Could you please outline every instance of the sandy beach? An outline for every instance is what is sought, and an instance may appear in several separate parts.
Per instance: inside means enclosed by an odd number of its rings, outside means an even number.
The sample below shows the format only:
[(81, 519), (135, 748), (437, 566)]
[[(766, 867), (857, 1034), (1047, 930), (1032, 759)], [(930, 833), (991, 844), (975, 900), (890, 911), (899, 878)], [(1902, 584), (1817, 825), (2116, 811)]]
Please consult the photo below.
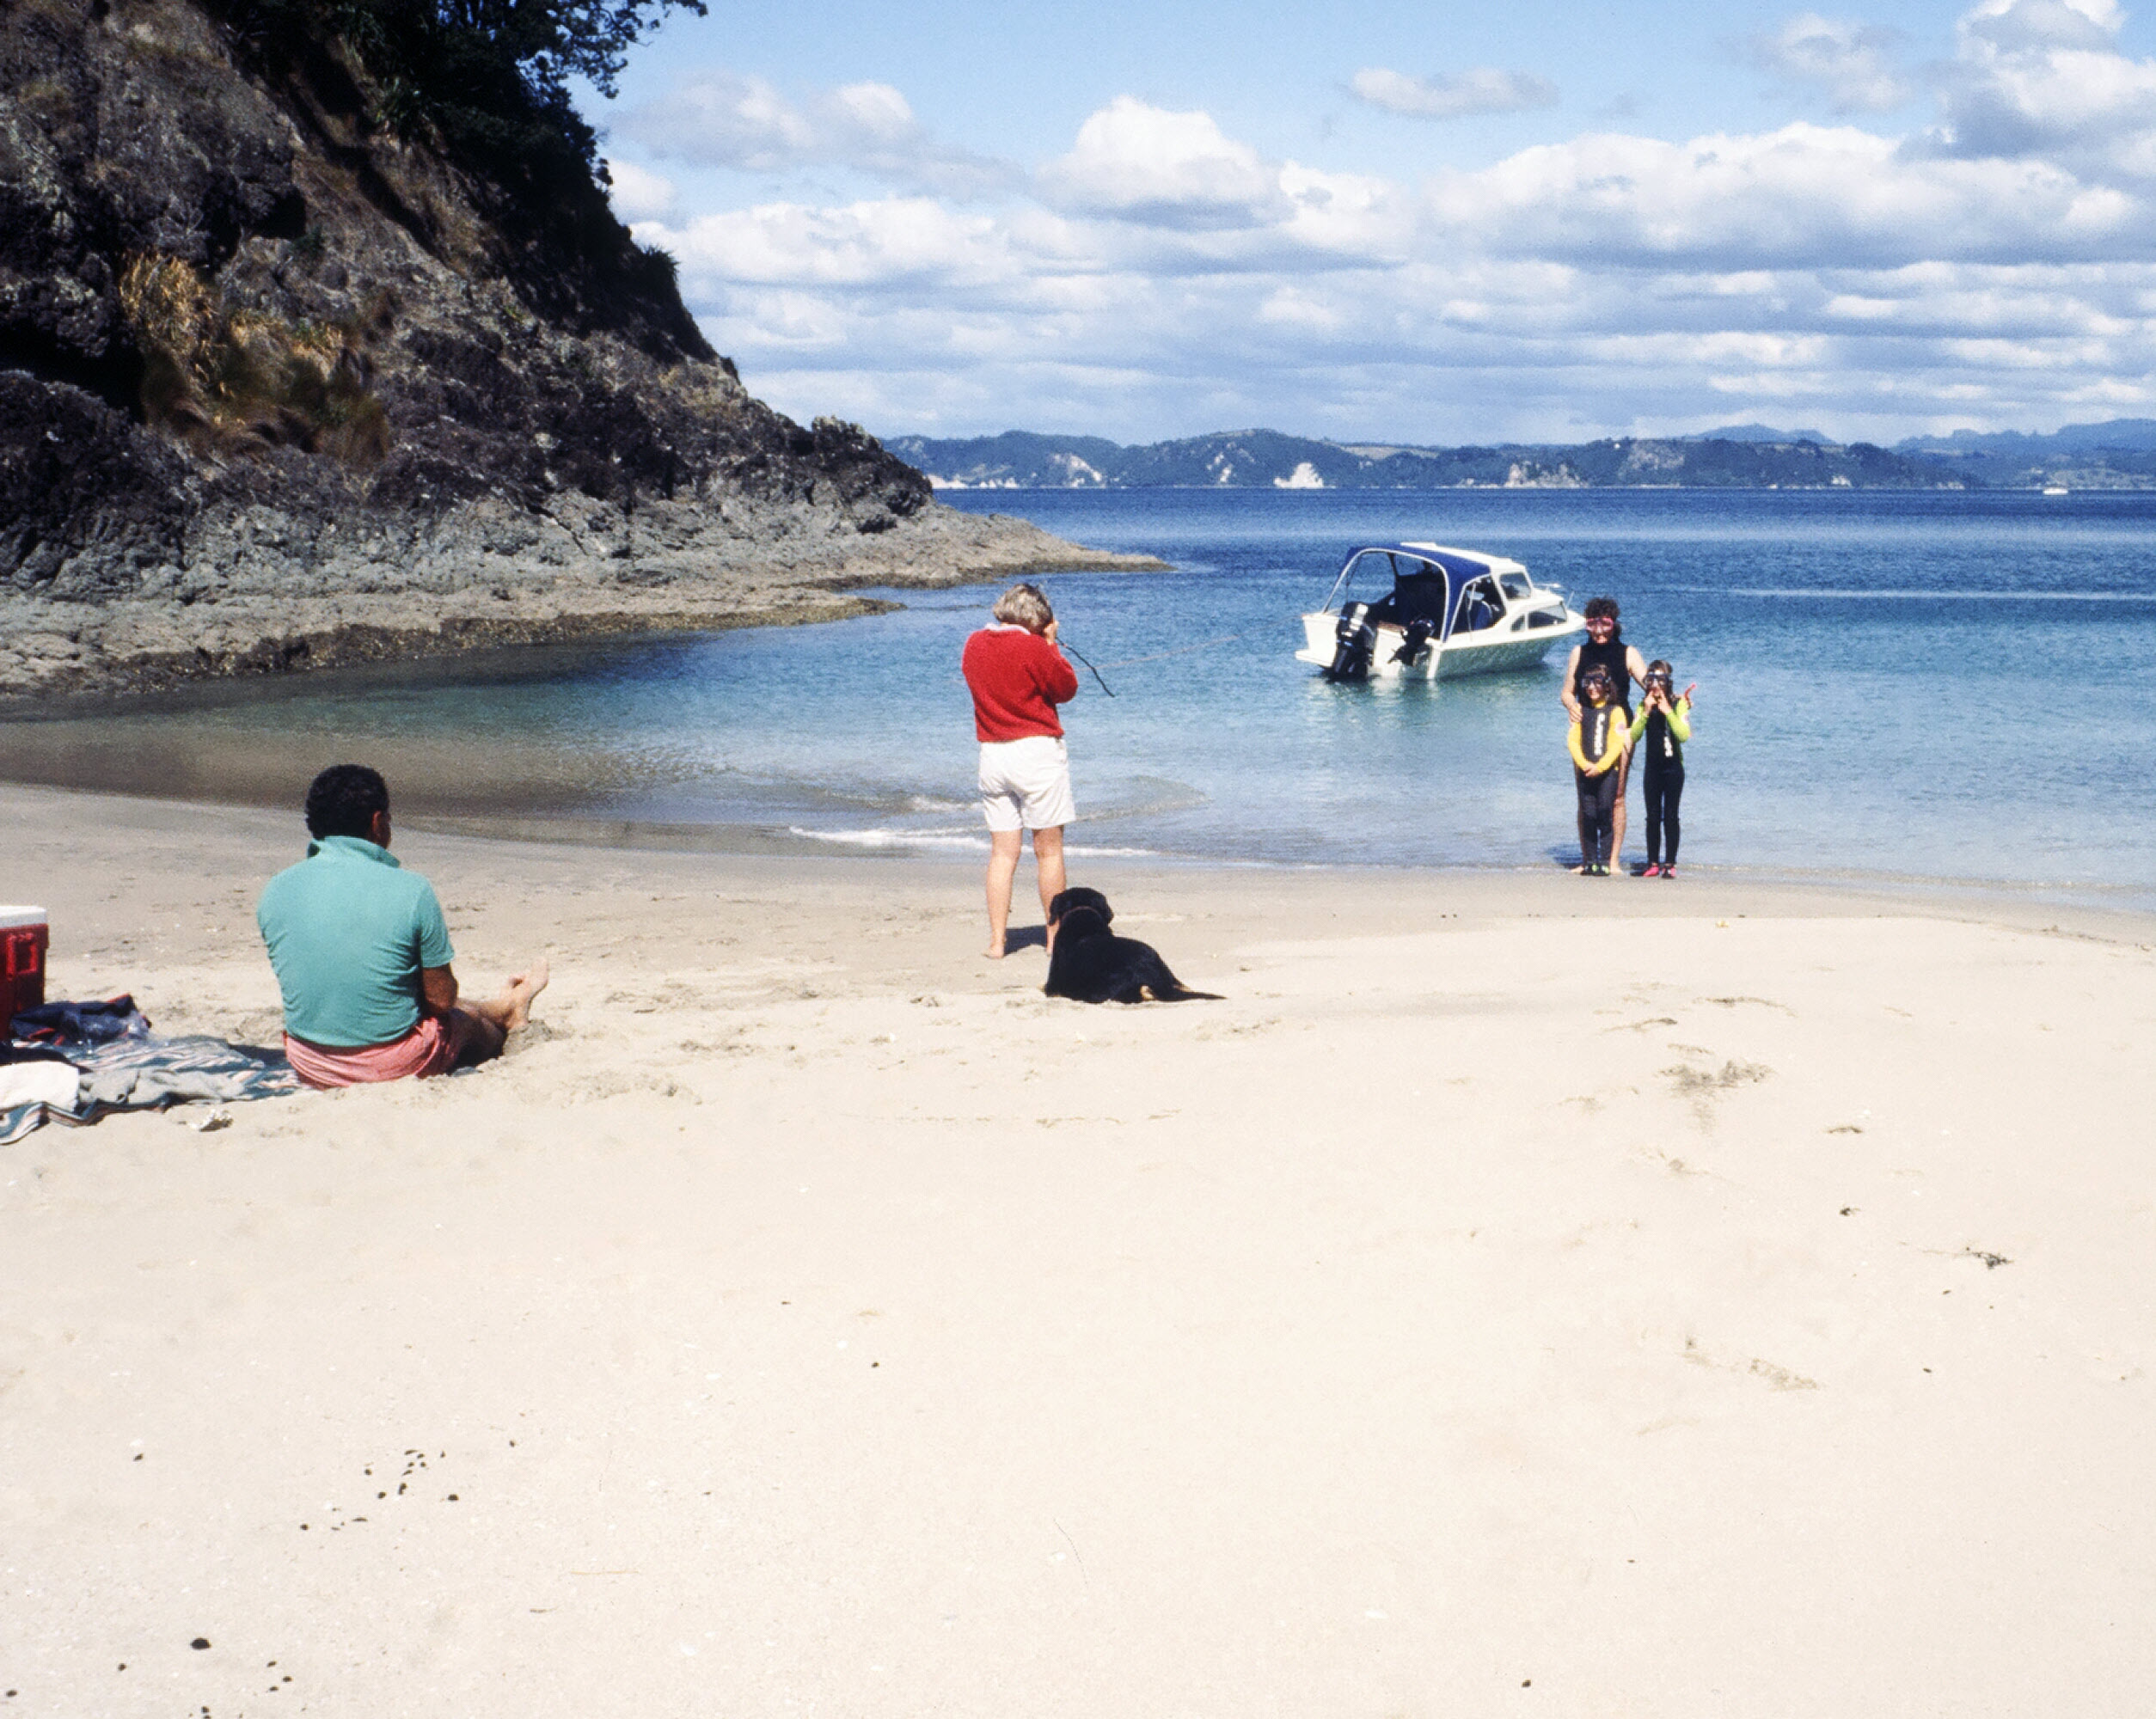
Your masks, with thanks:
[[(1090, 865), (1074, 871), (1215, 1002), (1121, 1011), (1044, 1000), (1038, 948), (983, 962), (977, 863), (514, 843), (399, 828), (398, 853), (437, 884), (470, 991), (543, 950), (556, 980), (503, 1062), (448, 1080), (236, 1106), (229, 1129), (197, 1133), (198, 1109), (42, 1130), (0, 1155), (0, 1709), (40, 1716), (1059, 1715), (2138, 1715), (2156, 1678), (2156, 1467), (2149, 1463), (2156, 1271), (2147, 1107), (2156, 922), (2009, 901), (1506, 875)], [(5, 896), (51, 909), (52, 995), (133, 994), (160, 1028), (273, 1043), (278, 996), (252, 923), (260, 885), (303, 847), (297, 815), (1, 787)]]

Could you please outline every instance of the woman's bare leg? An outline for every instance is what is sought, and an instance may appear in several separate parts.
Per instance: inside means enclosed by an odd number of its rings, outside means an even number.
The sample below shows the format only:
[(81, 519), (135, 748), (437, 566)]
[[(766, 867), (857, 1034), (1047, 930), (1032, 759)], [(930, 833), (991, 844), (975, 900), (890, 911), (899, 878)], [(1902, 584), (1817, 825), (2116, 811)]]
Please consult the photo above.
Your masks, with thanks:
[(991, 853), (987, 869), (985, 890), (990, 935), (985, 953), (988, 959), (1003, 959), (1014, 879), (1021, 854), (1022, 831), (991, 830)]
[(1056, 927), (1050, 915), (1050, 902), (1067, 888), (1063, 847), (1063, 829), (1060, 826), (1033, 830), (1032, 839), (1040, 899), (1043, 909), (1046, 945), (1052, 952)]

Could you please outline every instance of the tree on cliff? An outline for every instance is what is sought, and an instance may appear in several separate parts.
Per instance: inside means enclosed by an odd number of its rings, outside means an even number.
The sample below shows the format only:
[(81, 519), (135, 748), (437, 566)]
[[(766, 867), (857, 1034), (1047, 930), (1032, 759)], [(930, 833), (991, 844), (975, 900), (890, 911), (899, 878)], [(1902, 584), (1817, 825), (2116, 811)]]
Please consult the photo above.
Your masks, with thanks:
[(609, 97), (629, 51), (676, 8), (704, 15), (707, 0), (232, 0), (230, 9), (246, 35), (270, 52), (320, 31), (337, 37), (356, 53), (376, 87), (380, 119), (402, 136), (436, 131), (457, 155), (481, 160), (499, 176), (548, 181), (569, 170), (604, 178), (594, 132), (575, 110), (568, 83), (580, 77)]
[[(636, 246), (609, 206), (596, 132), (577, 111), (569, 88), (579, 78), (609, 96), (629, 51), (676, 9), (704, 15), (707, 0), (197, 0), (226, 21), (233, 49), (267, 83), (284, 90), (296, 113), (331, 116), (316, 128), (321, 147), (334, 154), (353, 131), (394, 138), (456, 168), (490, 234), (490, 266), (511, 279), (530, 308), (575, 328), (642, 327), (639, 344), (707, 359), (714, 355), (679, 299), (672, 257)], [(395, 217), (445, 256), (458, 250), (458, 235), (444, 230), (435, 212), (407, 199)]]

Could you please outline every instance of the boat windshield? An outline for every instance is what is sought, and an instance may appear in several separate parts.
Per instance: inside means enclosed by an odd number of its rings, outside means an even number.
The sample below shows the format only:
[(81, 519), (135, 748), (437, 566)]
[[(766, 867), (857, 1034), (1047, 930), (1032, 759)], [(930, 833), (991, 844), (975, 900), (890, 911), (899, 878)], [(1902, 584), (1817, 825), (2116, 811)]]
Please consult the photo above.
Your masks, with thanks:
[(1531, 595), (1532, 583), (1524, 572), (1505, 572), (1498, 576), (1505, 597), (1516, 600), (1524, 599)]
[(1462, 590), (1453, 627), (1454, 633), (1479, 631), (1494, 626), (1502, 615), (1504, 608), (1498, 596), (1498, 587), (1491, 578), (1485, 577), (1471, 581)]

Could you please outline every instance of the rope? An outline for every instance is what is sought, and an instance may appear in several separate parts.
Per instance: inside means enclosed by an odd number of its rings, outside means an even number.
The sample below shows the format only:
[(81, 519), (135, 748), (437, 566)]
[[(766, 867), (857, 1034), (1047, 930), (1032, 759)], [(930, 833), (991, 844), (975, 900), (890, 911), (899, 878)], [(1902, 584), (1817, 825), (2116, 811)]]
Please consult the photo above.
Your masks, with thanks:
[[(1118, 696), (1107, 684), (1100, 671), (1105, 669), (1116, 669), (1146, 664), (1210, 649), (1255, 635), (1265, 629), (1253, 628), (1155, 653), (1112, 661), (1097, 666), (1067, 640), (1059, 637), (1058, 646), (1089, 670), (1105, 694), (1112, 698)], [(1283, 619), (1300, 620), (1302, 613), (1298, 611)]]
[(1099, 670), (1074, 647), (1062, 642), (1059, 639), (1057, 643), (1091, 670), (1104, 693), (1112, 699), (1116, 696), (1101, 675)]
[[(1108, 668), (1123, 668), (1149, 664), (1210, 649), (1253, 636), (1265, 629), (1253, 628), (1226, 635), (1221, 635), (1190, 645), (1143, 656), (1115, 660), (1105, 664), (1095, 665), (1065, 640), (1058, 639), (1059, 645), (1091, 670), (1105, 692), (1111, 697), (1116, 696), (1102, 677), (1101, 670)], [(1299, 611), (1284, 619), (1300, 620), (1302, 614)]]
[(1204, 650), (1251, 636), (1259, 629), (1249, 629), (1234, 634), (1224, 635), (1191, 645), (1145, 656), (1118, 660), (1099, 666), (1105, 668), (1119, 668), (1151, 663)]

